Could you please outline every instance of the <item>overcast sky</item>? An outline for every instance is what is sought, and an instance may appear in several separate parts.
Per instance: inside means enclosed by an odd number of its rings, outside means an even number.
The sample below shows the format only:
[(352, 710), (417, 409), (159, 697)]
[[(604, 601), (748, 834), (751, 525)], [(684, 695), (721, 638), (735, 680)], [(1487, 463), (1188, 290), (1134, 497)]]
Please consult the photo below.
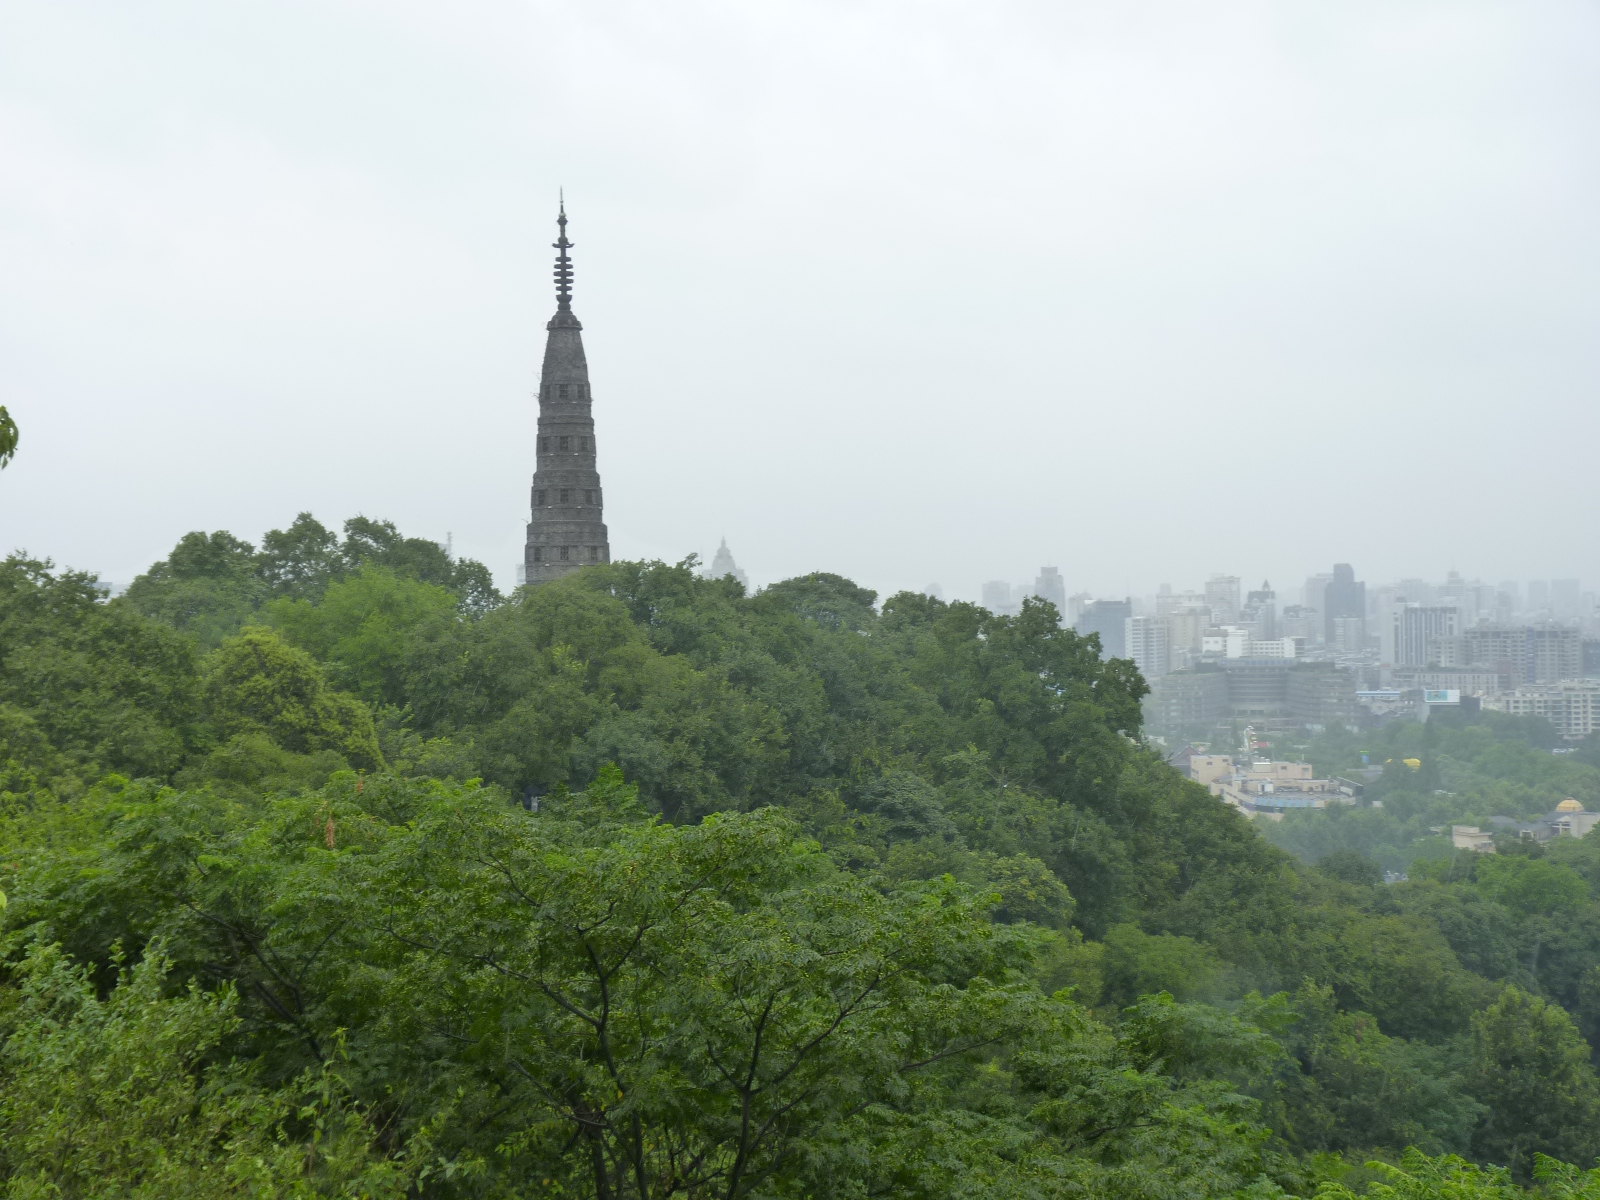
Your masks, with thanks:
[(1199, 584), (1213, 572), (1272, 578), (1283, 594), (1337, 559), (1373, 582), (1405, 575), (1599, 578), (1595, 455), (1600, 426), (1600, 7), (1588, 2), (1004, 2), (345, 0), (257, 3), (12, 0), (0, 12), (0, 398), (22, 427), (21, 453), (0, 476), (0, 551), (16, 546), (125, 584), (190, 529), (225, 529), (252, 540), (308, 509), (331, 526), (361, 512), (483, 560), (509, 585), (523, 548), (557, 188), (565, 186), (614, 558), (709, 558), (722, 534), (756, 583), (827, 569), (886, 592), (938, 582), (954, 598), (1058, 564), (1070, 590), (1109, 595)]

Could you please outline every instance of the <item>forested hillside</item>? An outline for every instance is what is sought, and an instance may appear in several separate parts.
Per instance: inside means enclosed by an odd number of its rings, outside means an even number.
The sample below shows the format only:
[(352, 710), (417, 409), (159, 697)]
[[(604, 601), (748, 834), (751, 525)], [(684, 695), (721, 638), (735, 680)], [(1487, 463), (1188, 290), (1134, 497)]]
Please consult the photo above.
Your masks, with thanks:
[(752, 596), (683, 565), (612, 563), (503, 599), (483, 568), (361, 517), (336, 534), (306, 515), (254, 546), (226, 533), (192, 534), (112, 601), (85, 576), (14, 556), (0, 571), (0, 1171), (8, 1196), (872, 1197), (1516, 1196), (1599, 1196), (1600, 1098), (1600, 840), (1571, 841), (1548, 853), (1441, 859), (1406, 883), (1385, 885), (1373, 860), (1347, 850), (1305, 867), (1142, 745), (1141, 678), (1032, 602), (1015, 618), (906, 593), (885, 599), (832, 574), (792, 579)]
[(1546, 719), (1486, 711), (1467, 713), (1435, 712), (1428, 722), (1400, 721), (1356, 735), (1344, 730), (1323, 732), (1305, 744), (1286, 747), (1288, 756), (1309, 758), (1323, 774), (1347, 774), (1368, 761), (1384, 766), (1382, 776), (1367, 788), (1367, 797), (1382, 807), (1336, 808), (1291, 814), (1267, 832), (1274, 842), (1312, 862), (1338, 850), (1353, 850), (1394, 871), (1406, 871), (1415, 860), (1450, 857), (1449, 825), (1467, 824), (1489, 829), (1494, 816), (1526, 820), (1551, 812), (1562, 800), (1573, 797), (1590, 810), (1600, 806), (1600, 735), (1575, 744), (1565, 743)]

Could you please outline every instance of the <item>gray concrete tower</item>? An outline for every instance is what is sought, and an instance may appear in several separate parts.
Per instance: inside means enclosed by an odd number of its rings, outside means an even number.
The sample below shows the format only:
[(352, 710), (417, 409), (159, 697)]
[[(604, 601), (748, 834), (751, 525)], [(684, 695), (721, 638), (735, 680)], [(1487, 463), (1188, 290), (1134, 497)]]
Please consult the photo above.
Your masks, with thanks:
[(536, 455), (525, 554), (526, 583), (533, 584), (549, 581), (585, 565), (609, 562), (608, 532), (603, 520), (603, 497), (596, 465), (596, 447), (587, 364), (581, 338), (582, 327), (571, 310), (572, 271), (563, 202), (560, 212), (555, 275), (558, 309), (546, 326), (548, 334), (540, 381)]

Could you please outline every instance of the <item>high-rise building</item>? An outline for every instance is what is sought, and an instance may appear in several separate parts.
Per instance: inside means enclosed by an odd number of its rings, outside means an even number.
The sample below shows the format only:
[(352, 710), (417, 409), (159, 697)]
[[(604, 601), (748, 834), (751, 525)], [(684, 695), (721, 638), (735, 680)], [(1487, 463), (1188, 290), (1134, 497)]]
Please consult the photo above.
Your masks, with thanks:
[(557, 260), (554, 272), (558, 307), (547, 327), (547, 339), (540, 380), (535, 472), (531, 492), (531, 513), (525, 548), (526, 581), (531, 584), (545, 583), (586, 565), (609, 562), (608, 532), (603, 520), (603, 496), (596, 464), (597, 455), (588, 370), (581, 335), (581, 325), (571, 310), (572, 272), (563, 203), (558, 218)]
[(1075, 624), (1076, 631), (1081, 634), (1098, 634), (1100, 639), (1101, 655), (1103, 659), (1127, 657), (1125, 621), (1132, 616), (1131, 599), (1118, 600), (1095, 600), (1085, 605)]
[(1325, 593), (1328, 585), (1333, 579), (1332, 574), (1322, 573), (1307, 578), (1302, 590), (1302, 605), (1307, 608), (1314, 609), (1320, 613), (1325, 609), (1326, 601)]
[(1130, 616), (1124, 619), (1124, 643), (1126, 657), (1130, 658), (1147, 682), (1168, 674), (1171, 668), (1171, 656), (1168, 618), (1152, 616)]
[(1289, 605), (1283, 609), (1279, 617), (1280, 632), (1283, 637), (1292, 638), (1308, 647), (1316, 646), (1323, 641), (1323, 622), (1321, 613), (1314, 607), (1302, 605)]
[(1169, 647), (1175, 668), (1201, 650), (1203, 636), (1211, 624), (1210, 610), (1202, 605), (1182, 607), (1164, 616), (1168, 624)]
[(724, 536), (708, 568), (703, 572), (707, 578), (716, 579), (732, 576), (748, 591), (749, 583), (746, 573), (737, 566)]
[(1575, 621), (1582, 615), (1582, 594), (1579, 579), (1557, 579), (1550, 581), (1549, 592), (1552, 615), (1557, 621)]
[(1240, 608), (1240, 581), (1238, 577), (1219, 575), (1208, 580), (1205, 586), (1205, 601), (1212, 612), (1213, 620), (1220, 625), (1231, 624), (1238, 619)]
[(1010, 584), (1002, 580), (991, 580), (982, 584), (982, 607), (997, 615), (1003, 615), (1013, 612), (1012, 589)]
[(1339, 617), (1332, 622), (1332, 635), (1329, 645), (1336, 653), (1344, 655), (1359, 655), (1367, 650), (1366, 622), (1364, 617)]
[(1056, 608), (1058, 620), (1066, 618), (1067, 600), (1064, 581), (1058, 568), (1053, 566), (1043, 566), (1033, 585), (1032, 594), (1051, 603)]
[(1396, 605), (1392, 612), (1392, 656), (1389, 660), (1393, 666), (1426, 666), (1430, 660), (1430, 643), (1457, 635), (1459, 612), (1453, 607), (1404, 603)]
[(1397, 585), (1399, 592), (1410, 602), (1426, 605), (1435, 605), (1439, 603), (1435, 586), (1428, 581), (1418, 578), (1402, 578)]
[(1509, 624), (1520, 609), (1521, 585), (1516, 581), (1502, 581), (1495, 589), (1496, 593), (1491, 620), (1496, 623)]
[(1170, 591), (1158, 592), (1155, 601), (1154, 615), (1168, 616), (1179, 611), (1204, 609), (1209, 613), (1204, 593), (1191, 591), (1178, 592)]
[(1583, 670), (1583, 644), (1581, 632), (1578, 628), (1547, 624), (1535, 626), (1481, 625), (1464, 631), (1462, 656), (1468, 665), (1489, 668), (1499, 673), (1511, 688), (1527, 683), (1551, 683), (1579, 678)]
[(1355, 579), (1352, 566), (1347, 563), (1334, 564), (1332, 575), (1322, 590), (1323, 602), (1321, 606), (1324, 617), (1324, 640), (1330, 645), (1338, 641), (1338, 620), (1359, 617), (1363, 622), (1366, 617), (1366, 585)]
[(1526, 611), (1535, 617), (1548, 616), (1550, 608), (1550, 591), (1549, 582), (1544, 580), (1530, 580), (1527, 587), (1527, 602)]
[(1581, 740), (1600, 730), (1600, 680), (1569, 680), (1557, 683), (1524, 685), (1506, 694), (1486, 701), (1484, 706), (1516, 715), (1544, 717), (1552, 723), (1560, 736), (1569, 741)]
[(1239, 618), (1239, 623), (1250, 629), (1253, 637), (1259, 640), (1270, 640), (1278, 636), (1277, 621), (1276, 595), (1269, 582), (1264, 580), (1261, 588), (1249, 592)]

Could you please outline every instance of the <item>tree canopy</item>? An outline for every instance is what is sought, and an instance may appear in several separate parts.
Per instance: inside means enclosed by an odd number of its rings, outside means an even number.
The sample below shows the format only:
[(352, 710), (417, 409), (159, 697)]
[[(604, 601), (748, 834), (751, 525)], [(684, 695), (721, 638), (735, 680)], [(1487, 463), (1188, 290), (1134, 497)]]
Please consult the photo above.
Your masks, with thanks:
[[(0, 985), (0, 1177), (13, 1194), (150, 1194), (697, 1197), (1446, 1196), (1597, 1194), (1600, 842), (1571, 841), (1540, 852), (1449, 859), (1386, 883), (1377, 857), (1334, 845), (1303, 867), (1141, 742), (1139, 675), (1031, 601), (1014, 617), (815, 574), (752, 594), (681, 564), (607, 563), (504, 599), (481, 568), (366, 517), (332, 530), (306, 513), (256, 546), (223, 532), (191, 534), (116, 600), (82, 575), (16, 556), (0, 564)], [(1436, 741), (1520, 762), (1510, 733), (1465, 726)]]

